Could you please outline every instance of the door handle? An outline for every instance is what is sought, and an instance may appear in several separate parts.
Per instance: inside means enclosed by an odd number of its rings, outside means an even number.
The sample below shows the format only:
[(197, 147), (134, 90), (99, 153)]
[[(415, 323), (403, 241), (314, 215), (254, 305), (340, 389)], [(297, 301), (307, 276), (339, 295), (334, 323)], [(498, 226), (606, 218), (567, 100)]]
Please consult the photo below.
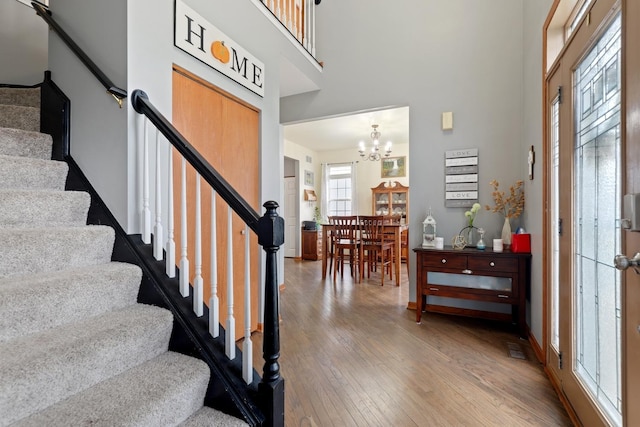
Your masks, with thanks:
[(619, 270), (624, 271), (630, 267), (634, 267), (633, 268), (636, 273), (640, 275), (640, 269), (638, 268), (640, 265), (640, 251), (633, 256), (633, 258), (629, 258), (624, 255), (616, 255), (614, 259), (614, 263), (615, 267)]

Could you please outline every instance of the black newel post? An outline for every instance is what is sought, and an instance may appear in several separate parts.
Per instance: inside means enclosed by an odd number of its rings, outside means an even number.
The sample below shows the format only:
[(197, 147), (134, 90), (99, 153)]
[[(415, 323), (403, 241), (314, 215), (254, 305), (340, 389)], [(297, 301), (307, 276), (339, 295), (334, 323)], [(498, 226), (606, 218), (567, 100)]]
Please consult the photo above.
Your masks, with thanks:
[(277, 268), (277, 252), (284, 241), (284, 221), (277, 213), (278, 204), (273, 201), (268, 201), (263, 205), (266, 210), (265, 214), (261, 217), (258, 223), (258, 241), (266, 253), (265, 296), (263, 355), (265, 362), (263, 369), (263, 376), (258, 388), (262, 405), (266, 418), (265, 426), (284, 426), (284, 380), (280, 375), (280, 368), (278, 360), (280, 355), (279, 320), (279, 292)]

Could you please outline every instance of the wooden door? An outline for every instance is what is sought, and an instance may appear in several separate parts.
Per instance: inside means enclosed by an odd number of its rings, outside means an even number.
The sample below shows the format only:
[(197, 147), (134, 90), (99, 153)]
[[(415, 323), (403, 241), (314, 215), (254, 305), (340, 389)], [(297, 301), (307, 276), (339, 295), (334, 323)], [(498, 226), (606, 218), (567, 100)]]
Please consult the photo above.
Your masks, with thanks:
[(623, 194), (640, 193), (639, 167), (640, 109), (640, 30), (640, 4), (635, 0), (593, 0), (583, 20), (569, 39), (547, 78), (546, 96), (547, 126), (546, 226), (547, 240), (545, 259), (548, 283), (547, 306), (547, 369), (583, 425), (640, 425), (640, 408), (635, 404), (640, 388), (640, 340), (638, 329), (640, 322), (640, 279), (632, 267), (623, 273), (616, 270), (615, 256), (621, 253), (631, 258), (640, 250), (640, 233), (622, 230)]
[[(636, 0), (626, 0), (622, 4), (624, 64), (622, 73), (624, 88), (623, 103), (626, 111), (623, 117), (624, 141), (625, 174), (623, 179), (625, 184), (625, 194), (640, 193), (640, 2)], [(623, 418), (625, 426), (640, 426), (640, 405), (638, 405), (640, 393), (640, 275), (630, 267), (623, 275), (622, 296), (622, 374)], [(625, 231), (621, 253), (631, 257), (640, 251), (640, 232)]]
[[(174, 66), (173, 79), (173, 123), (182, 134), (221, 175), (260, 213), (259, 198), (259, 111), (249, 106), (180, 68)], [(234, 212), (231, 231), (233, 242), (233, 314), (236, 321), (235, 338), (240, 339), (244, 334), (244, 281), (245, 275), (244, 236), (245, 224)], [(227, 216), (228, 206), (216, 196), (216, 221), (218, 257), (217, 270), (218, 295), (220, 299), (220, 322), (224, 327), (227, 317), (227, 248), (228, 228)], [(210, 296), (211, 270), (210, 266), (211, 204), (211, 188), (203, 182), (202, 187), (202, 275), (204, 283), (204, 300), (207, 305)], [(193, 282), (195, 264), (193, 258), (195, 252), (194, 235), (195, 201), (195, 170), (187, 167), (187, 207), (188, 253), (190, 260), (190, 282)], [(251, 238), (250, 267), (251, 293), (251, 331), (257, 330), (259, 275), (258, 263), (260, 254), (256, 236), (250, 230)], [(174, 158), (174, 178), (175, 198), (174, 203), (175, 223), (176, 259), (180, 258), (180, 182), (181, 158), (176, 154)]]

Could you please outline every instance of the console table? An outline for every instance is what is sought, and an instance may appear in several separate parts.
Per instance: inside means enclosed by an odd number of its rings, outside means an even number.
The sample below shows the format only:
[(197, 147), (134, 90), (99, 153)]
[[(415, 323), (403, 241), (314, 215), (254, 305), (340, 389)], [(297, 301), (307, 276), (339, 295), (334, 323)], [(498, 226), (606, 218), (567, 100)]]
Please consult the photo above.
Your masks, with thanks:
[[(425, 249), (420, 247), (413, 249), (417, 256), (416, 322), (421, 322), (422, 310), (507, 321), (515, 323), (521, 336), (525, 338), (527, 333), (525, 316), (526, 306), (526, 293), (530, 283), (530, 265), (531, 253), (495, 252), (488, 248), (483, 251), (472, 249), (455, 250), (448, 247), (442, 250), (434, 249)], [(435, 296), (507, 304), (512, 306), (511, 314), (445, 306), (426, 303), (427, 296)]]

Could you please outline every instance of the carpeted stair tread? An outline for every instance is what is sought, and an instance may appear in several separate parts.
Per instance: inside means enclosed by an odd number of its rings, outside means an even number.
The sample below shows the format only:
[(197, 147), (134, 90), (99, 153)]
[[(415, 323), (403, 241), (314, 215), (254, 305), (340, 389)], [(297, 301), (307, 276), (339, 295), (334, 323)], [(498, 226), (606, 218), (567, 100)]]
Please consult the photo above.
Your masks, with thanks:
[(8, 105), (0, 104), (0, 127), (20, 129), (30, 131), (40, 131), (40, 109), (35, 107), (14, 105)]
[(47, 330), (66, 324), (128, 306), (136, 303), (142, 273), (138, 266), (126, 263), (110, 262), (110, 263), (60, 271), (9, 277), (0, 279), (0, 343), (22, 336)]
[(37, 158), (45, 160), (51, 159), (52, 147), (52, 136), (43, 133), (10, 128), (0, 128), (0, 154), (13, 156)]
[[(40, 412), (20, 421), (13, 425), (22, 427), (33, 426), (63, 427), (70, 426), (146, 426), (150, 427), (165, 426), (175, 426), (202, 406), (205, 392), (209, 379), (209, 368), (205, 363), (197, 359), (172, 352), (167, 352), (159, 356)], [(210, 423), (209, 426), (222, 425)]]
[(0, 252), (0, 277), (59, 270), (106, 263), (110, 261), (114, 242), (114, 230), (107, 226), (92, 225), (83, 227), (31, 228), (0, 228), (0, 240), (3, 246)]
[(0, 415), (0, 425), (4, 426), (24, 417), (28, 416), (111, 377), (134, 367), (167, 351), (174, 317), (169, 311), (158, 307), (140, 304), (135, 304), (123, 309), (113, 311), (40, 333), (17, 338), (0, 345)]
[(214, 426), (237, 427), (244, 427), (248, 425), (247, 423), (239, 419), (209, 407), (204, 406), (188, 419), (179, 425), (179, 427), (205, 427)]
[(0, 155), (0, 188), (27, 189), (43, 189), (64, 190), (68, 171), (68, 165), (64, 162), (23, 157)]
[(86, 225), (88, 211), (90, 204), (90, 196), (87, 192), (48, 190), (35, 190), (27, 189), (23, 190), (5, 189), (0, 189), (0, 227), (51, 227), (82, 226)]
[(40, 108), (41, 94), (40, 87), (0, 87), (0, 104), (11, 105), (17, 105)]

